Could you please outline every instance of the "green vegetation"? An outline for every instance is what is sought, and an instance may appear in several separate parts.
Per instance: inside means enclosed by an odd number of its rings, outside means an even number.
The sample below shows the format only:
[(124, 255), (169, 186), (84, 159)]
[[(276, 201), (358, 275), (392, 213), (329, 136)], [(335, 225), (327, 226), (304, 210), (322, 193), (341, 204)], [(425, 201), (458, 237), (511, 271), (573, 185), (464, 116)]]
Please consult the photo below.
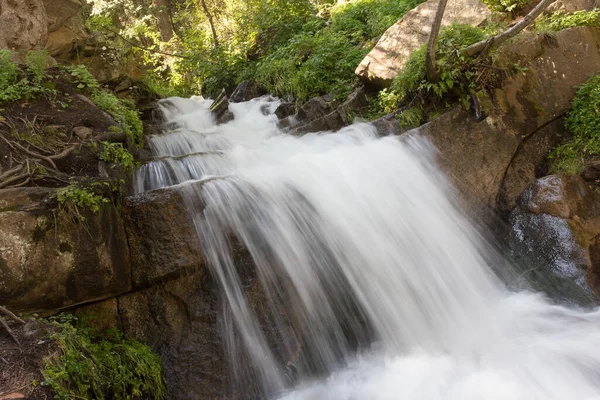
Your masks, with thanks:
[[(334, 92), (338, 98), (350, 93), (358, 83), (353, 71), (362, 58), (373, 46), (384, 31), (408, 11), (425, 0), (355, 0), (341, 5), (333, 0), (232, 0), (217, 1), (205, 0), (205, 10), (199, 0), (186, 0), (167, 6), (170, 19), (164, 18), (160, 24), (148, 23), (156, 18), (158, 11), (135, 0), (125, 0), (118, 5), (102, 0), (93, 0), (94, 7), (87, 23), (89, 27), (104, 33), (109, 43), (106, 56), (116, 64), (125, 65), (132, 59), (143, 59), (148, 70), (144, 80), (147, 85), (163, 94), (216, 96), (223, 87), (231, 91), (240, 81), (251, 79), (260, 83), (273, 93), (281, 96), (292, 95), (298, 103), (318, 95)], [(171, 82), (171, 88), (165, 86), (165, 82)]]
[(567, 128), (574, 136), (572, 140), (555, 148), (550, 154), (551, 166), (551, 172), (555, 173), (557, 172), (580, 173), (585, 164), (586, 157), (600, 155), (600, 114), (600, 75), (596, 75), (585, 83), (580, 87), (574, 100), (572, 109), (568, 114), (565, 123)]
[(152, 352), (149, 347), (131, 339), (124, 339), (120, 331), (112, 330), (100, 334), (70, 318), (62, 318), (53, 321), (56, 331), (51, 337), (61, 346), (58, 354), (46, 359), (43, 371), (44, 380), (41, 384), (51, 386), (57, 400), (87, 399), (112, 399), (125, 400), (145, 398), (158, 400), (165, 398), (165, 391), (160, 358)]
[(13, 54), (10, 50), (0, 49), (0, 104), (23, 99), (31, 99), (41, 95), (54, 96), (56, 92), (52, 85), (45, 81), (47, 77), (45, 71), (48, 57), (47, 53), (43, 52), (29, 51), (26, 55), (24, 68), (17, 65), (12, 59)]
[(483, 0), (483, 4), (484, 3), (491, 9), (496, 11), (509, 12), (514, 12), (519, 10), (527, 6), (533, 2), (530, 0)]
[(84, 213), (89, 212), (96, 213), (100, 211), (102, 205), (111, 202), (111, 195), (121, 193), (124, 182), (121, 180), (116, 182), (106, 181), (97, 181), (88, 183), (84, 182), (73, 182), (67, 186), (56, 190), (55, 195), (59, 205), (75, 218), (75, 221), (84, 222), (85, 218)]
[(591, 11), (585, 11), (583, 10), (570, 13), (558, 12), (543, 16), (538, 19), (535, 26), (538, 31), (545, 32), (559, 31), (561, 30), (579, 26), (585, 26), (600, 27), (600, 10), (596, 9)]
[[(501, 70), (496, 68), (489, 68), (493, 63), (493, 55), (481, 60), (466, 56), (460, 51), (468, 46), (485, 38), (494, 33), (480, 28), (462, 24), (451, 24), (441, 30), (436, 51), (438, 66), (441, 72), (439, 82), (429, 82), (426, 77), (425, 59), (426, 45), (422, 46), (411, 54), (405, 65), (403, 72), (395, 78), (390, 88), (379, 92), (378, 97), (374, 102), (371, 112), (374, 116), (381, 116), (397, 110), (399, 106), (408, 105), (398, 116), (399, 120), (407, 127), (416, 126), (427, 117), (428, 111), (446, 107), (450, 104), (460, 101), (467, 110), (470, 106), (470, 96), (477, 91), (488, 86), (493, 86), (501, 77)], [(425, 106), (431, 110), (424, 110)]]
[(128, 172), (132, 172), (136, 165), (135, 159), (131, 153), (120, 143), (112, 143), (105, 141), (101, 142), (102, 150), (99, 155), (99, 158), (104, 161), (109, 163), (113, 163), (119, 165), (123, 169)]
[(101, 109), (112, 115), (116, 122), (123, 127), (125, 132), (133, 141), (136, 145), (141, 146), (143, 139), (143, 126), (138, 113), (135, 108), (135, 106), (126, 100), (117, 98), (114, 94), (103, 90), (94, 90), (91, 96), (92, 101)]
[(67, 66), (63, 68), (71, 77), (77, 88), (85, 93), (90, 95), (91, 100), (101, 109), (109, 113), (124, 130), (128, 136), (136, 145), (141, 146), (143, 139), (143, 125), (137, 112), (134, 105), (125, 99), (120, 99), (110, 92), (101, 89), (97, 81), (83, 65)]

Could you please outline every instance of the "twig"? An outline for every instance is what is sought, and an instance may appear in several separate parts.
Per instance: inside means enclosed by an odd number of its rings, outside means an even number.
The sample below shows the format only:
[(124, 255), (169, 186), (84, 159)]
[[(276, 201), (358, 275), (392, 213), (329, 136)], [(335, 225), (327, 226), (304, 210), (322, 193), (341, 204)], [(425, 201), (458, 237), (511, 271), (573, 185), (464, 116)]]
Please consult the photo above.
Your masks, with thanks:
[(1, 316), (0, 319), (0, 323), (8, 333), (15, 342), (20, 346), (21, 344), (11, 329), (6, 322)]

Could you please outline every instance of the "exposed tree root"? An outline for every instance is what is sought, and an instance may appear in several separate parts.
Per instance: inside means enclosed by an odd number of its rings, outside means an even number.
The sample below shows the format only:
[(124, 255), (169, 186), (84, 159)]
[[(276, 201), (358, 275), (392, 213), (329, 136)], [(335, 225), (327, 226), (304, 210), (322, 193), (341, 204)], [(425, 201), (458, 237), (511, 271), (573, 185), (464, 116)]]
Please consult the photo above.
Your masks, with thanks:
[[(0, 306), (0, 312), (15, 321), (22, 324), (25, 324), (25, 321), (20, 318), (6, 308), (2, 306)], [(0, 316), (0, 323), (8, 333), (11, 337), (19, 346), (21, 345), (19, 341), (15, 335), (14, 334), (12, 330), (2, 316)]]

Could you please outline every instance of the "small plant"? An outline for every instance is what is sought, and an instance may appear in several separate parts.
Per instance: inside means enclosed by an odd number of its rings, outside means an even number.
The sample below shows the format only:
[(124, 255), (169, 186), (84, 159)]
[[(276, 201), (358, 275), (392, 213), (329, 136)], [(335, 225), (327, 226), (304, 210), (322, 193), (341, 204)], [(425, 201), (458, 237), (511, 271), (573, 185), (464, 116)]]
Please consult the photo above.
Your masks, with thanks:
[(579, 26), (583, 26), (600, 27), (600, 10), (597, 9), (590, 11), (581, 10), (570, 13), (557, 12), (537, 18), (535, 27), (538, 31), (545, 32), (559, 31), (561, 30)]
[(138, 113), (133, 105), (125, 100), (117, 98), (116, 96), (108, 92), (101, 90), (95, 90), (92, 94), (91, 99), (98, 107), (112, 115), (116, 122), (122, 126), (126, 133), (136, 145), (142, 145), (143, 126)]
[(93, 189), (98, 187), (93, 184), (86, 188), (72, 182), (69, 186), (56, 190), (55, 194), (59, 205), (65, 208), (81, 222), (85, 221), (83, 214), (86, 209), (94, 213), (98, 212), (103, 204), (109, 203), (110, 199), (100, 194), (96, 193)]
[(70, 74), (73, 78), (74, 82), (77, 86), (78, 89), (86, 89), (84, 88), (96, 89), (100, 87), (97, 81), (84, 65), (78, 65), (76, 66), (68, 66), (64, 67), (65, 71)]
[(531, 4), (531, 0), (482, 0), (491, 10), (505, 12), (514, 12), (519, 10)]
[(26, 54), (26, 70), (22, 70), (18, 65), (11, 60), (12, 52), (4, 49), (0, 51), (0, 103), (4, 103), (14, 101), (33, 98), (40, 94), (51, 95), (55, 95), (55, 90), (51, 87), (44, 86), (44, 82), (47, 77), (45, 73), (45, 68), (47, 60), (47, 53), (31, 51)]
[[(439, 81), (433, 82), (427, 80), (425, 63), (426, 45), (422, 46), (411, 54), (404, 67), (403, 72), (396, 77), (388, 90), (381, 91), (379, 95), (379, 101), (383, 109), (387, 113), (397, 109), (400, 102), (405, 98), (422, 99), (427, 98), (429, 103), (433, 104), (449, 96), (456, 98), (468, 106), (471, 93), (476, 90), (483, 75), (477, 73), (478, 66), (476, 61), (462, 53), (461, 50), (469, 45), (485, 38), (486, 34), (482, 29), (468, 25), (460, 24), (451, 24), (443, 29), (440, 34), (437, 47), (437, 64), (441, 71)], [(412, 110), (410, 115), (417, 116)], [(417, 118), (410, 118), (413, 122)]]
[(43, 80), (47, 78), (46, 72), (45, 72), (48, 61), (49, 55), (46, 50), (40, 51), (29, 51), (26, 56), (26, 60), (25, 62), (27, 70), (31, 73), (32, 83), (36, 85), (41, 85)]
[(584, 168), (586, 156), (600, 155), (600, 118), (597, 117), (600, 115), (600, 74), (586, 81), (579, 89), (574, 99), (572, 108), (565, 121), (566, 128), (573, 133), (574, 137), (571, 141), (555, 148), (550, 154), (551, 166), (551, 172), (561, 172), (578, 173)]
[(56, 400), (87, 399), (107, 399), (128, 400), (145, 398), (159, 400), (164, 398), (165, 391), (160, 358), (147, 346), (131, 339), (124, 339), (122, 333), (115, 329), (100, 334), (71, 318), (55, 318), (52, 323), (57, 330), (51, 337), (60, 345), (60, 352), (56, 355), (46, 359), (43, 371), (44, 381), (40, 384), (52, 387)]
[(112, 143), (104, 141), (101, 142), (102, 150), (99, 155), (99, 158), (104, 161), (109, 163), (113, 163), (118, 165), (126, 171), (129, 172), (133, 171), (136, 165), (133, 155), (120, 143)]

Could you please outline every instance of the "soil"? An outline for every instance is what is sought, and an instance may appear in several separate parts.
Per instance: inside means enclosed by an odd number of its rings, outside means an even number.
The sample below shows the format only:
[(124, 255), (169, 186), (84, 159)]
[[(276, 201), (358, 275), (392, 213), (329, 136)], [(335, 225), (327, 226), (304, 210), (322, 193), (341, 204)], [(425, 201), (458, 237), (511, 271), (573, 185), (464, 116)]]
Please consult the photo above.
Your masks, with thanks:
[[(74, 149), (67, 157), (55, 162), (58, 171), (64, 175), (62, 180), (44, 178), (42, 173), (27, 182), (15, 182), (21, 186), (39, 186), (52, 187), (63, 186), (67, 183), (70, 176), (79, 176), (94, 177), (99, 175), (97, 153), (93, 144), (94, 138), (109, 131), (111, 126), (118, 126), (110, 115), (96, 107), (92, 101), (77, 91), (67, 75), (55, 68), (48, 70), (49, 81), (44, 84), (56, 91), (56, 95), (42, 95), (33, 99), (17, 101), (0, 105), (0, 134), (5, 140), (0, 139), (0, 175), (20, 164), (25, 165), (29, 159), (29, 171), (38, 167), (47, 168), (53, 166), (48, 162), (31, 156), (17, 146), (10, 146), (6, 141), (15, 142), (30, 151), (45, 156), (54, 156), (70, 148)], [(89, 137), (79, 137), (73, 129), (89, 128)]]
[(48, 357), (59, 351), (58, 345), (49, 338), (54, 328), (42, 322), (30, 321), (24, 325), (11, 321), (7, 321), (20, 344), (16, 343), (2, 327), (0, 327), (0, 400), (16, 399), (39, 400), (49, 400), (54, 399), (49, 387), (41, 385), (43, 381), (42, 371), (44, 358)]

